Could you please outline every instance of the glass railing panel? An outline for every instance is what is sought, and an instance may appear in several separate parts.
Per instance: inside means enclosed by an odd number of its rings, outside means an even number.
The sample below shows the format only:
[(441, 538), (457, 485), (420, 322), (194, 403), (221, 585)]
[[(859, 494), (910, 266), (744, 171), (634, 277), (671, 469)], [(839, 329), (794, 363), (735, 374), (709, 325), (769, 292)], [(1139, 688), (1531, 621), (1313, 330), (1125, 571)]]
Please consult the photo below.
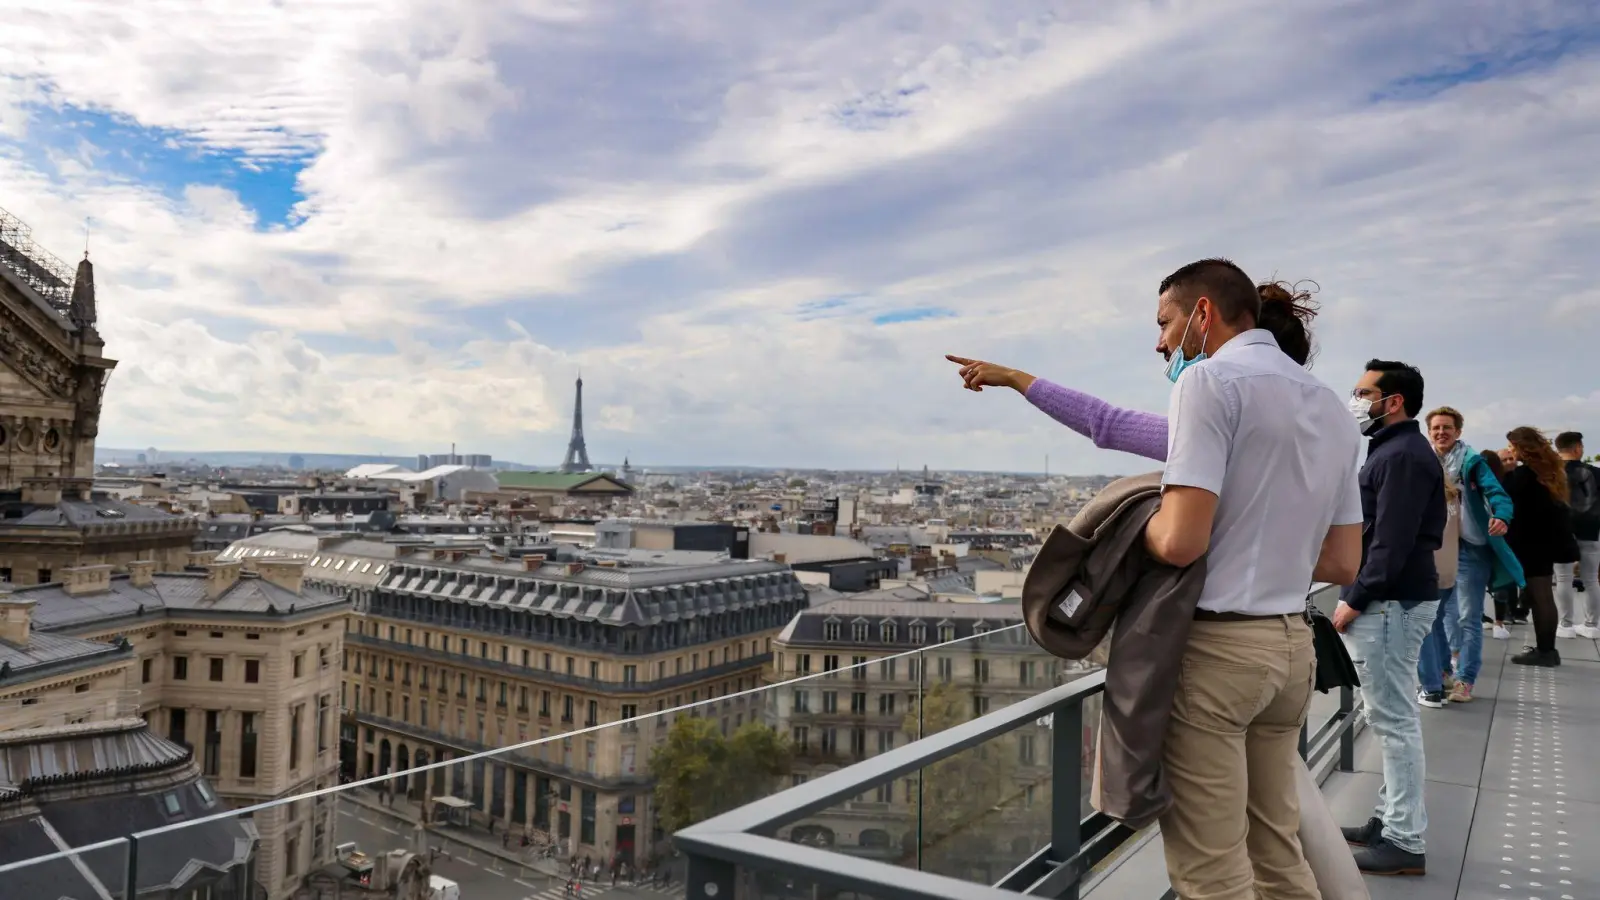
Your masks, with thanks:
[[(1047, 717), (889, 783), (866, 785), (861, 794), (778, 831), (778, 837), (793, 843), (865, 859), (993, 883), (1048, 842), (1053, 782), (1051, 765), (1056, 723)], [(786, 707), (786, 724), (795, 738), (795, 782), (805, 781), (948, 729), (1094, 671), (1093, 667), (1063, 662), (1038, 649), (1020, 625), (963, 641), (937, 645), (896, 660), (898, 680), (871, 678), (860, 684), (846, 676), (818, 679), (812, 705), (802, 713)], [(1072, 730), (1086, 760), (1092, 760), (1099, 705), (1095, 696), (1082, 705), (1082, 728)], [(1084, 768), (1082, 813), (1086, 815), (1091, 768)]]
[[(445, 693), (416, 691), (409, 705), (397, 694), (393, 718), (350, 709), (325, 738), (308, 721), (296, 747), (282, 734), (229, 732), (198, 750), (185, 785), (203, 784), (210, 798), (158, 825), (131, 829), (135, 859), (147, 856), (157, 864), (185, 847), (233, 854), (245, 863), (224, 870), (250, 873), (238, 896), (281, 895), (296, 889), (359, 886), (360, 878), (414, 877), (421, 867), (468, 887), (515, 884), (529, 895), (579, 880), (586, 890), (611, 883), (613, 864), (618, 882), (682, 885), (686, 867), (669, 842), (675, 830), (789, 787), (814, 763), (816, 732), (795, 732), (823, 703), (893, 735), (884, 746), (900, 746), (921, 736), (922, 726), (909, 717), (924, 687), (927, 653), (871, 654), (866, 662), (777, 684), (719, 683), (710, 698), (691, 689), (639, 702), (634, 719), (584, 726), (581, 707), (574, 722), (562, 721), (559, 706), (542, 716), (535, 698), (527, 710)], [(30, 857), (56, 848), (43, 846), (23, 853)], [(968, 643), (1000, 641), (994, 634)], [(880, 709), (879, 695), (895, 698)]]
[[(46, 820), (36, 808), (24, 811), (17, 807), (32, 800), (0, 799), (0, 898), (62, 898), (96, 900), (107, 897), (128, 900), (128, 842), (121, 838), (86, 843), (82, 849), (62, 852), (59, 845), (68, 839), (61, 831), (82, 837), (86, 832), (104, 832), (107, 809), (90, 798), (62, 799), (78, 809), (55, 808)], [(155, 890), (177, 874), (158, 869), (149, 873), (133, 873), (139, 893)], [(214, 873), (187, 878), (183, 884), (199, 887), (214, 883)], [(82, 817), (74, 814), (86, 811), (90, 814)]]

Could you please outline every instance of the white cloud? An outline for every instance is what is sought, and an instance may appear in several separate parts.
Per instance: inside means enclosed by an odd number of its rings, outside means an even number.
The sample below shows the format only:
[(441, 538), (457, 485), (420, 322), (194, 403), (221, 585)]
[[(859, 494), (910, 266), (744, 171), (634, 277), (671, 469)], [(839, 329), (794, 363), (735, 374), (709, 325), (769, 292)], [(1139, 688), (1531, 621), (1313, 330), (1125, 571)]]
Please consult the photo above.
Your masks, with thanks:
[[(1321, 8), (1242, 0), (1195, 5), (998, 2), (762, 5), (704, 0), (621, 7), (565, 2), (288, 2), (267, 5), (28, 0), (10, 15), (0, 66), (0, 204), (34, 224), (39, 240), (66, 257), (93, 216), (93, 244), (109, 351), (121, 360), (101, 434), (106, 445), (411, 452), (448, 442), (532, 463), (558, 460), (565, 444), (572, 375), (585, 371), (596, 460), (819, 465), (1025, 468), (1138, 470), (1144, 463), (1091, 450), (1015, 398), (959, 391), (942, 353), (987, 355), (1141, 408), (1161, 409), (1165, 388), (1153, 347), (1153, 286), (1167, 271), (1199, 255), (1231, 254), (1256, 276), (1313, 277), (1325, 287), (1318, 374), (1342, 387), (1369, 355), (1400, 356), (1424, 367), (1434, 400), (1470, 410), (1469, 436), (1487, 446), (1517, 423), (1600, 431), (1595, 312), (1600, 66), (1584, 11), (1556, 0), (1394, 8), (1374, 0)], [(208, 152), (259, 178), (282, 159), (301, 159), (300, 202), (287, 225), (258, 224), (261, 182), (229, 182)], [(145, 129), (169, 165), (121, 165), (129, 135)], [(118, 123), (77, 137), (41, 122), (78, 116)], [(950, 309), (958, 316), (876, 326), (876, 315)]]

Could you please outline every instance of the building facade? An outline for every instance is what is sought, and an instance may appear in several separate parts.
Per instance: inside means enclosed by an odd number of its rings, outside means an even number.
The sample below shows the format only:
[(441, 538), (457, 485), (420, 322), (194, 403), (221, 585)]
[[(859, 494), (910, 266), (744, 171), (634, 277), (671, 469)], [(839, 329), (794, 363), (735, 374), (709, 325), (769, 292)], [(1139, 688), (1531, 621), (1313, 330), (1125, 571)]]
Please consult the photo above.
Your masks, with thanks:
[(25, 227), (0, 210), (0, 581), (16, 584), (48, 583), (65, 568), (81, 565), (121, 565), (137, 559), (154, 559), (163, 569), (180, 567), (199, 525), (195, 520), (117, 500), (93, 489), (95, 447), (105, 386), (116, 361), (104, 357), (104, 342), (98, 334), (94, 271), (86, 257), (74, 273), (58, 260), (31, 244)]
[[(32, 667), (11, 665), (0, 676), (0, 728), (61, 726), (136, 716), (169, 743), (186, 750), (225, 808), (245, 806), (337, 784), (339, 666), (351, 603), (337, 593), (305, 582), (303, 561), (271, 559), (213, 562), (210, 554), (195, 554), (187, 572), (157, 574), (153, 561), (133, 562), (122, 575), (103, 565), (66, 569), (57, 583), (18, 589), (0, 596), (5, 631), (0, 633), (0, 661), (9, 651), (40, 658)], [(332, 858), (334, 821), (331, 800), (319, 798), (259, 812), (252, 818), (261, 842), (253, 860), (255, 878), (271, 898), (289, 897), (305, 875)], [(75, 661), (62, 669), (60, 657)]]
[(757, 687), (771, 656), (771, 639), (807, 602), (804, 589), (784, 566), (764, 561), (731, 561), (707, 554), (593, 552), (570, 547), (511, 558), (482, 551), (410, 548), (388, 565), (378, 585), (357, 592), (357, 619), (347, 644), (341, 700), (351, 730), (347, 770), (362, 778), (541, 739), (552, 739), (467, 765), (436, 768), (430, 778), (396, 779), (395, 789), (426, 801), (450, 795), (469, 802), (479, 820), (550, 835), (572, 852), (599, 858), (644, 856), (658, 841), (648, 771), (650, 752), (667, 735), (669, 716), (648, 716), (704, 700), (722, 700), (694, 714), (718, 717), (725, 733), (762, 716), (763, 697), (731, 697)]

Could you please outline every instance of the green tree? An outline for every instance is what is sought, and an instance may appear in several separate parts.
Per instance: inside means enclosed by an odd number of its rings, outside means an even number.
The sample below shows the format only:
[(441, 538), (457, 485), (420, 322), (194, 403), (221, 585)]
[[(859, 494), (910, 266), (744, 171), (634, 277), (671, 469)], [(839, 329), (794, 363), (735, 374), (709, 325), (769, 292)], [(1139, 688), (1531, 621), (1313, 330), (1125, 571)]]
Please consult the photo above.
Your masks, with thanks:
[[(1027, 771), (1021, 763), (1016, 733), (1002, 735), (922, 769), (920, 798), (914, 793), (910, 802), (913, 832), (920, 826), (923, 868), (961, 878), (996, 861), (994, 851), (1005, 852), (1012, 836), (1028, 831), (1025, 797), (1028, 782), (1036, 782), (1043, 773)], [(924, 692), (920, 709), (914, 701), (903, 726), (908, 734), (929, 736), (974, 718), (975, 699), (970, 689), (952, 682), (938, 682)], [(1048, 809), (1047, 795), (1034, 797), (1033, 808)], [(908, 855), (915, 857), (915, 842), (911, 842)]]
[(679, 715), (673, 723), (664, 742), (653, 750), (649, 762), (649, 773), (656, 783), (654, 791), (656, 813), (663, 830), (669, 834), (772, 793), (780, 786), (780, 779), (790, 771), (794, 751), (787, 739), (766, 725), (752, 721), (725, 738), (715, 719)]

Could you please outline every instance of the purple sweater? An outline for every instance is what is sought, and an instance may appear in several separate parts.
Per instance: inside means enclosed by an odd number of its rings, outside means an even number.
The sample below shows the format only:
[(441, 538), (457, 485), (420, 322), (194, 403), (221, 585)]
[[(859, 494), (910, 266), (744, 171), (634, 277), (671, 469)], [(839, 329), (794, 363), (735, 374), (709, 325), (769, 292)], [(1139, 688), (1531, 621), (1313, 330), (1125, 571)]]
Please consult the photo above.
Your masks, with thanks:
[(1036, 379), (1026, 392), (1026, 400), (1062, 424), (1091, 439), (1097, 447), (1128, 452), (1154, 460), (1165, 461), (1168, 441), (1168, 422), (1166, 416), (1115, 407), (1097, 398), (1043, 379)]

